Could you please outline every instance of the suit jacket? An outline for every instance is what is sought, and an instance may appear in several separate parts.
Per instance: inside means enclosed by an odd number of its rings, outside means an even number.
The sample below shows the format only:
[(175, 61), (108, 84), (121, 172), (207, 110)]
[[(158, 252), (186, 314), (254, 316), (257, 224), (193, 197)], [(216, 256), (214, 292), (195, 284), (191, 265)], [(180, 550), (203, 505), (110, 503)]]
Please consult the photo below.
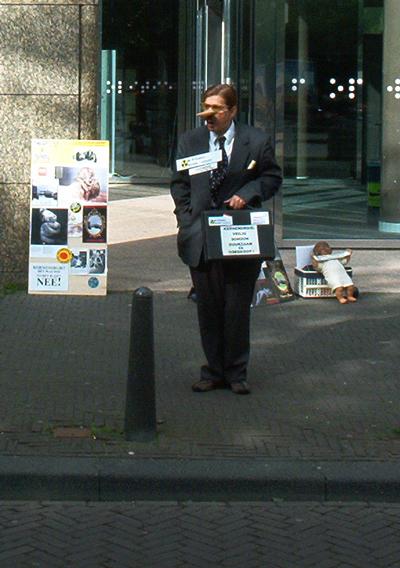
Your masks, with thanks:
[[(227, 175), (219, 190), (219, 208), (224, 208), (223, 202), (236, 194), (245, 200), (247, 204), (253, 207), (261, 207), (262, 201), (269, 199), (276, 193), (282, 182), (281, 170), (275, 160), (274, 153), (265, 133), (253, 127), (235, 123), (235, 136)], [(175, 208), (174, 212), (177, 218), (178, 230), (178, 253), (185, 264), (194, 267), (198, 266), (204, 245), (201, 223), (201, 212), (211, 209), (211, 196), (209, 186), (210, 171), (189, 176), (188, 171), (177, 171), (175, 162), (171, 183), (171, 194), (175, 203)], [(177, 159), (209, 151), (209, 131), (205, 125), (183, 134), (178, 143)], [(248, 169), (249, 165), (252, 161), (256, 162), (254, 168)]]

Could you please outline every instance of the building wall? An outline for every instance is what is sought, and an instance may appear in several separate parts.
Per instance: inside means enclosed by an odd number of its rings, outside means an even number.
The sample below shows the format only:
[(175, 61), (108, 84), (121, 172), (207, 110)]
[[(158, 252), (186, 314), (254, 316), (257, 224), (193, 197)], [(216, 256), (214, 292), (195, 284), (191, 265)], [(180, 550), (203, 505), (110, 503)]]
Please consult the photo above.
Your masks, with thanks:
[(97, 117), (97, 89), (99, 41), (98, 10), (98, 0), (0, 0), (0, 123), (1, 127), (0, 146), (0, 284), (26, 281), (28, 268), (30, 180), (30, 143), (32, 138), (67, 138), (96, 139)]

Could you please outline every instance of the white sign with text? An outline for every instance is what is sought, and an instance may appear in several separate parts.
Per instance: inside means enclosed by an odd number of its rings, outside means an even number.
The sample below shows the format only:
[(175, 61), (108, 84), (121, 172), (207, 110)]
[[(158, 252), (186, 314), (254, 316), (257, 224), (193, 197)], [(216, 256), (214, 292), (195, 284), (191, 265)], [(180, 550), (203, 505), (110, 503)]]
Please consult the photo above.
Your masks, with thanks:
[(254, 225), (246, 225), (242, 226), (220, 226), (222, 252), (223, 256), (242, 255), (258, 255), (260, 252), (257, 227)]

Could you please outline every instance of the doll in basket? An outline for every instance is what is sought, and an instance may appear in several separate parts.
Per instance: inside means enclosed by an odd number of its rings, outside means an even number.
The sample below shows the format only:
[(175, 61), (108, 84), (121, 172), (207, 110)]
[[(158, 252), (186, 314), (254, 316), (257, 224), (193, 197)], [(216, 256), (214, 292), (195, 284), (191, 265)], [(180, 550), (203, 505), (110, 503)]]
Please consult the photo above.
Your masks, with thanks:
[(318, 241), (313, 248), (312, 263), (314, 269), (322, 274), (335, 295), (338, 301), (342, 304), (356, 301), (358, 296), (358, 290), (354, 285), (344, 266), (350, 259), (352, 251), (348, 249), (343, 251), (339, 251), (333, 252), (329, 244), (323, 241)]

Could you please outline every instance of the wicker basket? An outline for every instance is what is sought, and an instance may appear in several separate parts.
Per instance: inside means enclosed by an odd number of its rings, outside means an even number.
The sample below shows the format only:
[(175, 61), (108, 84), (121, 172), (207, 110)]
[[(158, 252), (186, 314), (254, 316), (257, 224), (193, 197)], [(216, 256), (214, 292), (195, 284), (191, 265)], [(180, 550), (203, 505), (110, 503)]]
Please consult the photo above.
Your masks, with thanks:
[[(312, 269), (303, 269), (295, 268), (295, 274), (294, 291), (300, 296), (306, 298), (331, 298), (335, 296), (322, 274)], [(352, 271), (351, 267), (345, 267), (346, 271), (351, 278), (352, 276)]]

